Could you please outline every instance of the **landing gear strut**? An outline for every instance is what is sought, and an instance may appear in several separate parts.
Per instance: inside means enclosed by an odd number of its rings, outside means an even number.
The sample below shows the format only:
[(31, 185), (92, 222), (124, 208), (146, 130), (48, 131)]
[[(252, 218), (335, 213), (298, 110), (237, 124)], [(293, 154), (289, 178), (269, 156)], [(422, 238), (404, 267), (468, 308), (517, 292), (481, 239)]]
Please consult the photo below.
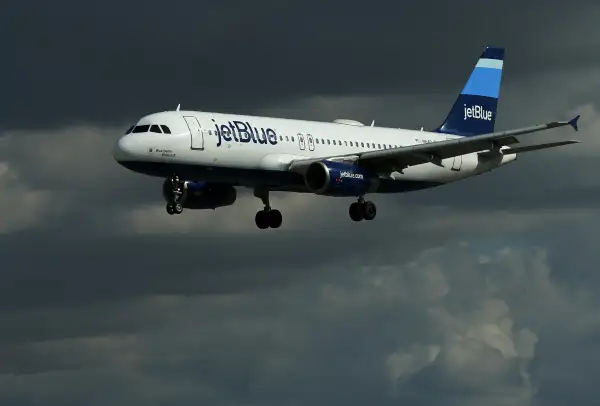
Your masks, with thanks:
[(376, 206), (373, 202), (369, 201), (365, 201), (361, 195), (357, 202), (351, 204), (349, 210), (349, 214), (352, 220), (356, 222), (363, 220), (372, 220), (375, 218), (377, 210), (376, 211)]
[(170, 194), (167, 202), (166, 209), (167, 213), (171, 215), (176, 214), (181, 214), (183, 211), (183, 207), (180, 201), (182, 194), (183, 196), (182, 183), (178, 176), (174, 174), (168, 180), (170, 187)]
[(282, 223), (282, 215), (279, 210), (275, 210), (270, 207), (269, 194), (269, 189), (257, 188), (254, 191), (254, 196), (261, 199), (265, 207), (264, 209), (256, 213), (255, 220), (256, 224), (259, 229), (275, 228), (279, 228)]

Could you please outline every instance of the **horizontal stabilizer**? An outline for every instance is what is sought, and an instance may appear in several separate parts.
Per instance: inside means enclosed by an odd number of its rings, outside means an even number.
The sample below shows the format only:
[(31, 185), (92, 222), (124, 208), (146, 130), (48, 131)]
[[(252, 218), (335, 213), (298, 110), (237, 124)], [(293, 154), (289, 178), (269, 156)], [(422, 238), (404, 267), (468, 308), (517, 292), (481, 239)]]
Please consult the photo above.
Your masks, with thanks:
[(505, 155), (514, 154), (546, 149), (556, 147), (573, 144), (580, 143), (576, 140), (567, 140), (569, 141), (564, 141), (548, 143), (534, 145), (511, 148), (502, 150), (502, 154)]

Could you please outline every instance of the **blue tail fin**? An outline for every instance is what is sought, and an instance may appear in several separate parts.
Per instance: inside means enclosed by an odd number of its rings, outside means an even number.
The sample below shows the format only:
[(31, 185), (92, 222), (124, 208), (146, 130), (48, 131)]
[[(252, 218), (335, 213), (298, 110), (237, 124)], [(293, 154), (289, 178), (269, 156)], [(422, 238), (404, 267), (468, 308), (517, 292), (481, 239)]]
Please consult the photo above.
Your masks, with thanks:
[(443, 124), (434, 132), (465, 136), (472, 136), (494, 132), (497, 108), (500, 91), (505, 50), (501, 48), (486, 47), (481, 55), (468, 80)]

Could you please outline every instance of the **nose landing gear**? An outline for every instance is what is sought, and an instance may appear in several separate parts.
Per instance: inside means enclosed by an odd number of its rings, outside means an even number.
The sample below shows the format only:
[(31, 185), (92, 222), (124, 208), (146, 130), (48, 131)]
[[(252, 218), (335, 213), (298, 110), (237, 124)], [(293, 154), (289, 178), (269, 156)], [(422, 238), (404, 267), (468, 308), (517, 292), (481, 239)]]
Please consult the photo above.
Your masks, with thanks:
[(171, 215), (176, 214), (181, 214), (183, 211), (183, 206), (180, 201), (183, 194), (183, 184), (180, 180), (178, 176), (174, 174), (169, 178), (167, 180), (170, 186), (169, 191), (166, 208), (167, 213)]

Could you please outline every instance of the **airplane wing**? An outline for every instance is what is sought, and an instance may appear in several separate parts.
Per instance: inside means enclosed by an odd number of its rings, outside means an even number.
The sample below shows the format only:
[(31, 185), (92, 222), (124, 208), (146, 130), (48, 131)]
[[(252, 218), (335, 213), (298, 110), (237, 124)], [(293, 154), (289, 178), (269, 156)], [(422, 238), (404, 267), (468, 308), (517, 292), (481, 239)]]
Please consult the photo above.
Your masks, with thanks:
[(525, 146), (510, 148), (502, 150), (502, 154), (507, 155), (527, 152), (545, 149), (552, 148), (560, 146), (573, 144), (580, 143), (576, 140), (566, 140), (568, 141), (563, 141), (547, 143)]
[(510, 130), (480, 135), (430, 143), (413, 145), (389, 149), (318, 158), (291, 161), (289, 171), (301, 172), (313, 162), (326, 159), (351, 163), (380, 172), (400, 171), (407, 167), (427, 163), (433, 163), (441, 166), (443, 159), (487, 150), (489, 154), (516, 153), (523, 148), (528, 148), (522, 152), (532, 150), (528, 146), (500, 152), (501, 147), (514, 144), (515, 136), (537, 132), (569, 125), (576, 131), (578, 131), (577, 123), (580, 117), (579, 115), (569, 121), (559, 121), (551, 122), (541, 125)]

